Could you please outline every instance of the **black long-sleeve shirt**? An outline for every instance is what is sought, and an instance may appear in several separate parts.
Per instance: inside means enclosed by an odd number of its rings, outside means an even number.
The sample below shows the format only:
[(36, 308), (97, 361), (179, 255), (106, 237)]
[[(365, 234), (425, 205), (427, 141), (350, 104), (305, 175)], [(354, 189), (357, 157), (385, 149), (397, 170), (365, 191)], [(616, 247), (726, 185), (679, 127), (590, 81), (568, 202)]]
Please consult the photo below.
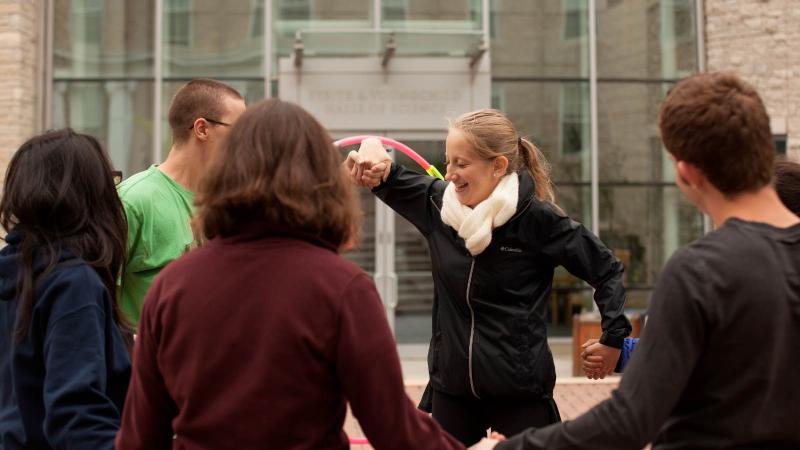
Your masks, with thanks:
[(800, 421), (796, 413), (800, 400), (800, 357), (800, 225), (782, 229), (763, 224), (730, 219), (718, 230), (676, 253), (663, 270), (651, 301), (648, 323), (619, 387), (610, 398), (575, 420), (520, 434), (498, 445), (496, 449), (639, 449), (652, 440), (654, 449), (694, 448), (800, 448)]

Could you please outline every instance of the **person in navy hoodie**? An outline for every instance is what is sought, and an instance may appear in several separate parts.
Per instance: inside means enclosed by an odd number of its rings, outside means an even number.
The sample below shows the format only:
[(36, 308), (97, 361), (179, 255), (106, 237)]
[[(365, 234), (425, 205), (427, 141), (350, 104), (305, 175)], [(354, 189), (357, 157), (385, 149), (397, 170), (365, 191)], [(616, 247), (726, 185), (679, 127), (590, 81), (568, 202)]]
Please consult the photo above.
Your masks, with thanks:
[(24, 449), (112, 449), (118, 428), (131, 371), (130, 354), (132, 334), (122, 318), (116, 296), (115, 282), (125, 257), (126, 231), (125, 215), (116, 192), (108, 155), (93, 137), (62, 128), (33, 137), (19, 148), (8, 165), (0, 208), (0, 224), (8, 233), (4, 239), (7, 244), (0, 252), (0, 448), (5, 450)]

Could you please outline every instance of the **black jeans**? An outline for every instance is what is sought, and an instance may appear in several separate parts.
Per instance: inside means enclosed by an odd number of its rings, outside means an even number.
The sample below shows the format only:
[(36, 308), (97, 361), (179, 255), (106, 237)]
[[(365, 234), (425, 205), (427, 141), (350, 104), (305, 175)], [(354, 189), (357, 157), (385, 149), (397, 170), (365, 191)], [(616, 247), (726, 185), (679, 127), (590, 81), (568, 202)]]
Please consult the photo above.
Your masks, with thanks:
[(550, 398), (514, 400), (485, 400), (467, 396), (453, 396), (433, 390), (432, 412), (433, 418), (439, 422), (443, 428), (466, 446), (473, 445), (486, 435), (486, 430), (489, 428), (508, 437), (516, 434), (530, 427), (541, 427), (560, 421), (560, 417), (554, 401)]

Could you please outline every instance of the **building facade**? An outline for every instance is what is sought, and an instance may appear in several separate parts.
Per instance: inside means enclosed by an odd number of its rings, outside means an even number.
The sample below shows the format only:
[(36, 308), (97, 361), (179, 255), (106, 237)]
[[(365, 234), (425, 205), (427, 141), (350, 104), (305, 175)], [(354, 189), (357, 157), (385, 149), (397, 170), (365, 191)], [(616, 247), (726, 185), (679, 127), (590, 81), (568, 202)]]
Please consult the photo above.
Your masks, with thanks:
[[(596, 232), (625, 263), (631, 309), (645, 309), (657, 274), (674, 250), (702, 235), (706, 226), (701, 215), (683, 200), (673, 181), (672, 169), (659, 140), (656, 117), (660, 100), (675, 81), (701, 70), (733, 69), (758, 87), (770, 112), (777, 150), (800, 158), (800, 40), (800, 11), (791, 0), (389, 0), (233, 0), (222, 3), (205, 0), (0, 0), (0, 85), (7, 94), (0, 101), (0, 169), (23, 139), (44, 128), (68, 126), (98, 136), (126, 177), (162, 160), (170, 146), (166, 112), (172, 94), (190, 78), (211, 77), (230, 83), (251, 102), (270, 95), (298, 102), (313, 112), (337, 139), (355, 134), (387, 135), (406, 143), (442, 170), (447, 118), (475, 108), (496, 107), (507, 114), (521, 132), (539, 145), (551, 164), (559, 205), (569, 214)], [(430, 265), (425, 241), (410, 225), (364, 193), (365, 230), (358, 250), (348, 255), (374, 276), (400, 341), (427, 341), (428, 325), (420, 328), (412, 318), (428, 316), (432, 300)], [(576, 308), (591, 308), (591, 289), (566, 272), (556, 273), (551, 311), (556, 331)], [(412, 160), (397, 152), (396, 161), (414, 167)]]

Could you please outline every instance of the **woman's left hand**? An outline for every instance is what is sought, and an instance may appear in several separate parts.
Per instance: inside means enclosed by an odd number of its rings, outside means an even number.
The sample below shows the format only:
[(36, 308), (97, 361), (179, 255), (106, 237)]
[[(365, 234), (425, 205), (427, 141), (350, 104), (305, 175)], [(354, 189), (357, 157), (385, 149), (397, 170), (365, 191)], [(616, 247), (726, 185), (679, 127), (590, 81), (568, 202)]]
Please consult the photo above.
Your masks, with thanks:
[(622, 349), (610, 347), (600, 343), (593, 339), (588, 341), (582, 346), (584, 349), (581, 355), (584, 370), (588, 378), (593, 379), (602, 379), (606, 376), (612, 374), (617, 364)]

